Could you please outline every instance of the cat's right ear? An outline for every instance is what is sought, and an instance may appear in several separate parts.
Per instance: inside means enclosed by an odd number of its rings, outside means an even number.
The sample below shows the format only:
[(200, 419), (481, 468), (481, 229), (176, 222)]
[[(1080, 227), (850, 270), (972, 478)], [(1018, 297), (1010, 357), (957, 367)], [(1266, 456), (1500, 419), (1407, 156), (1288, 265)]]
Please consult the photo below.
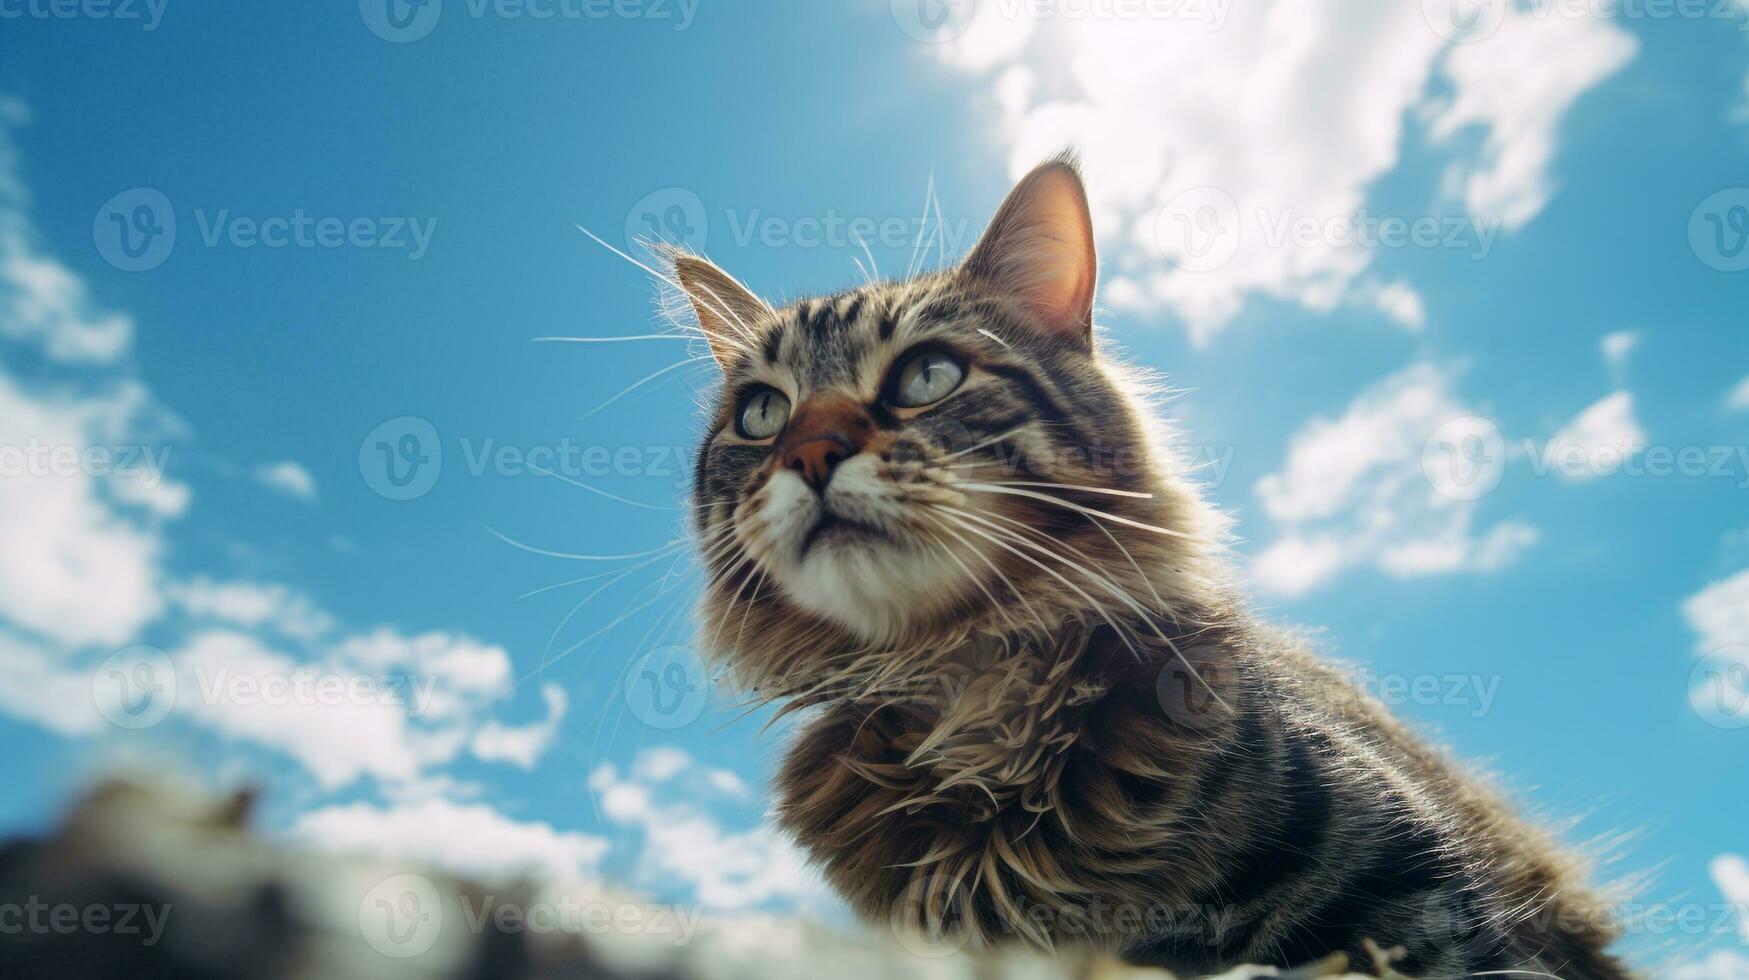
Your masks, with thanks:
[(668, 253), (674, 272), (674, 278), (686, 295), (697, 317), (700, 329), (720, 364), (726, 367), (754, 342), (754, 324), (772, 312), (769, 306), (726, 272), (702, 257), (676, 250)]

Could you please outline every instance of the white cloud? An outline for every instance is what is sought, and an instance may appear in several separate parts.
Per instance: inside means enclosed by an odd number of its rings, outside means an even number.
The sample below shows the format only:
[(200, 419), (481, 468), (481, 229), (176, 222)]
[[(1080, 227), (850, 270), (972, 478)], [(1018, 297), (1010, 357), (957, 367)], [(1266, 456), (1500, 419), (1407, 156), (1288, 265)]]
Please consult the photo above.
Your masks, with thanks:
[[(86, 284), (41, 248), (7, 127), (29, 117), (18, 102), (0, 97), (0, 543), (0, 712), (65, 736), (94, 736), (113, 729), (98, 714), (90, 667), (174, 610), (161, 626), (176, 672), (174, 707), (166, 723), (268, 751), (301, 765), (321, 788), (333, 790), (364, 780), (409, 809), (384, 812), (447, 815), (433, 801), (464, 796), (479, 788), (440, 770), (472, 746), (480, 757), (529, 766), (555, 735), (566, 701), (558, 687), (543, 691), (547, 719), (522, 729), (506, 726), (493, 716), (511, 693), (511, 660), (503, 648), (439, 630), (409, 636), (386, 627), (325, 642), (339, 627), (312, 599), (286, 586), (196, 574), (171, 582), (162, 572), (171, 551), (167, 523), (188, 511), (190, 490), (166, 477), (170, 454), (185, 438), (184, 428), (133, 376), (127, 360), (133, 332), (131, 319), (95, 309)], [(285, 461), (258, 466), (247, 475), (302, 500), (316, 496), (315, 479), (297, 462)], [(458, 832), (495, 827), (477, 811), (448, 811)], [(562, 835), (555, 839), (579, 865), (596, 847)], [(54, 367), (29, 376), (56, 378), (55, 386), (24, 383), (13, 364)]]
[(1696, 651), (1705, 653), (1731, 646), (1749, 646), (1749, 568), (1728, 578), (1713, 582), (1683, 602), (1681, 610), (1687, 625), (1696, 635)]
[(799, 850), (767, 820), (749, 830), (725, 831), (700, 804), (713, 795), (737, 794), (743, 787), (732, 775), (698, 766), (681, 750), (666, 747), (644, 751), (634, 761), (628, 775), (607, 763), (590, 774), (589, 785), (597, 795), (603, 815), (610, 821), (642, 834), (642, 846), (636, 866), (649, 879), (686, 884), (700, 903), (724, 910), (755, 908), (775, 902), (828, 901), (826, 888)]
[(1635, 416), (1633, 396), (1627, 391), (1617, 391), (1603, 398), (1587, 408), (1548, 442), (1543, 451), (1546, 460), (1558, 474), (1569, 480), (1584, 480), (1613, 474), (1629, 459), (1644, 450), (1648, 438)]
[[(433, 797), (454, 782), (432, 768), (447, 765), (468, 749), (483, 760), (530, 768), (555, 737), (566, 706), (565, 693), (551, 685), (542, 691), (549, 717), (526, 729), (506, 726), (492, 715), (511, 691), (509, 657), (501, 648), (442, 631), (407, 637), (386, 627), (336, 640), (314, 656), (295, 656), (274, 648), (257, 635), (224, 628), (201, 631), (171, 655), (178, 669), (175, 717), (296, 760), (324, 789), (338, 789), (370, 776), (389, 794), (403, 800)], [(262, 611), (252, 597), (239, 591), (229, 612), (245, 619)]]
[(342, 853), (378, 855), (393, 859), (422, 861), (462, 875), (490, 879), (525, 875), (546, 880), (573, 881), (592, 879), (609, 846), (605, 839), (584, 833), (560, 831), (547, 822), (515, 820), (484, 804), (429, 799), (392, 806), (378, 806), (362, 803), (326, 807), (300, 816), (292, 827), (293, 836), (322, 849)]
[(1505, 23), (1486, 41), (1456, 46), (1448, 56), (1444, 71), (1456, 90), (1450, 104), (1434, 119), (1431, 131), (1435, 138), (1448, 138), (1472, 126), (1484, 127), (1487, 134), (1479, 160), (1455, 164), (1450, 179), (1461, 186), (1470, 213), (1500, 218), (1509, 230), (1523, 226), (1543, 208), (1554, 189), (1549, 173), (1559, 122), (1578, 97), (1634, 58), (1638, 41), (1603, 17), (1549, 17), (1517, 4), (1507, 6)]
[[(163, 522), (184, 513), (190, 491), (165, 475), (175, 423), (118, 364), (130, 346), (133, 327), (129, 318), (96, 309), (82, 280), (41, 249), (8, 128), (29, 118), (21, 103), (0, 98), (0, 543), (0, 712), (63, 736), (93, 736), (109, 729), (96, 709), (89, 662), (107, 649), (125, 646), (164, 609), (160, 566), (168, 549), (161, 532)], [(55, 384), (25, 382), (10, 366), (50, 363)]]
[[(1376, 180), (1398, 168), (1412, 132), (1406, 123), (1416, 109), (1432, 121), (1432, 136), (1456, 146), (1455, 134), (1478, 127), (1483, 138), (1473, 157), (1460, 148), (1447, 182), (1471, 213), (1479, 237), (1490, 224), (1516, 228), (1532, 217), (1552, 192), (1551, 164), (1558, 123), (1575, 98), (1631, 59), (1637, 42), (1604, 19), (1535, 16), (1515, 9), (1493, 37), (1454, 47), (1433, 31), (1418, 3), (1312, 4), (1282, 0), (1231, 5), (1219, 30), (1195, 18), (1091, 16), (1035, 19), (1038, 4), (979, 4), (963, 35), (930, 47), (949, 68), (987, 81), (1014, 176), (1068, 143), (1082, 148), (1107, 266), (1107, 304), (1144, 310), (1168, 308), (1184, 319), (1199, 342), (1221, 329), (1251, 296), (1270, 296), (1324, 312), (1344, 302), (1369, 302), (1411, 327), (1421, 317), (1402, 288), (1380, 296), (1365, 285), (1373, 253), (1322, 229), (1352, 225)], [(1275, 229), (1301, 220), (1314, 230), (1308, 241), (1283, 240)], [(1435, 106), (1430, 99), (1436, 77), (1449, 84), (1451, 98)], [(1216, 244), (1219, 262), (1203, 251)]]
[(50, 360), (80, 364), (111, 364), (128, 351), (134, 324), (125, 316), (94, 311), (83, 281), (58, 261), (34, 252), (21, 234), (6, 229), (0, 222), (0, 337), (34, 345)]
[(469, 750), (479, 759), (511, 763), (523, 769), (532, 769), (542, 753), (550, 746), (557, 735), (568, 706), (568, 699), (563, 690), (554, 684), (543, 685), (541, 693), (547, 712), (546, 719), (527, 726), (511, 727), (494, 721), (486, 723), (474, 736)]
[(1738, 932), (1745, 941), (1749, 941), (1749, 862), (1739, 855), (1727, 854), (1716, 857), (1710, 864), (1709, 868), (1712, 878), (1727, 902), (1738, 909)]
[[(1444, 465), (1438, 434), (1477, 419), (1477, 412), (1455, 399), (1450, 372), (1430, 364), (1419, 364), (1386, 378), (1359, 394), (1339, 418), (1309, 420), (1292, 439), (1283, 468), (1260, 479), (1255, 489), (1265, 512), (1282, 530), (1280, 537), (1256, 556), (1251, 569), (1258, 582), (1281, 595), (1296, 596), (1318, 588), (1349, 568), (1369, 566), (1404, 578), (1463, 571), (1486, 572), (1505, 567), (1538, 538), (1535, 529), (1519, 521), (1504, 521), (1482, 530), (1475, 528), (1477, 501), (1442, 494), (1432, 482), (1427, 465)], [(1481, 460), (1482, 465), (1504, 466), (1504, 458)], [(1503, 456), (1502, 445), (1487, 450)]]
[(425, 712), (429, 718), (446, 719), (465, 715), (485, 702), (501, 699), (511, 692), (512, 670), (509, 654), (501, 647), (442, 631), (432, 631), (410, 637), (385, 627), (380, 627), (367, 634), (348, 637), (335, 646), (334, 656), (363, 670), (378, 672), (401, 672), (436, 679), (441, 682)]
[(250, 471), (252, 478), (267, 488), (305, 502), (313, 501), (317, 495), (317, 485), (313, 476), (304, 466), (292, 461), (258, 465)]
[(1379, 286), (1366, 293), (1377, 308), (1405, 328), (1418, 332), (1426, 326), (1426, 315), (1421, 296), (1406, 282), (1398, 281)]
[[(389, 783), (417, 778), (427, 758), (409, 719), (408, 705), (389, 702), (388, 697), (315, 694), (324, 677), (339, 676), (315, 664), (303, 663), (271, 650), (247, 634), (216, 630), (197, 635), (172, 657), (177, 669), (176, 714), (225, 735), (278, 751), (296, 759), (326, 790), (342, 787), (367, 774)], [(287, 694), (269, 693), (270, 685), (281, 685)]]
[(1742, 379), (1726, 397), (1726, 404), (1728, 408), (1738, 411), (1749, 411), (1749, 375)]
[(0, 616), (68, 647), (123, 644), (160, 612), (159, 563), (165, 546), (155, 528), (122, 511), (107, 490), (109, 466), (92, 453), (107, 448), (93, 439), (116, 406), (112, 401), (29, 395), (0, 372), (0, 542)]
[(56, 653), (0, 629), (0, 676), (6, 679), (0, 686), (0, 712), (29, 721), (62, 736), (90, 735), (102, 729), (105, 722), (96, 710), (90, 672), (68, 669)]
[(164, 591), (173, 604), (193, 618), (254, 629), (269, 627), (286, 636), (309, 640), (334, 628), (333, 618), (307, 598), (280, 584), (237, 581), (218, 581), (206, 576), (197, 576), (188, 580), (167, 585)]
[(1609, 333), (1600, 340), (1600, 351), (1611, 368), (1619, 371), (1625, 368), (1629, 357), (1642, 339), (1639, 332), (1630, 330), (1622, 330)]
[[(1710, 873), (1725, 902), (1737, 908), (1737, 931), (1741, 942), (1749, 944), (1749, 861), (1738, 855), (1727, 854), (1716, 857), (1710, 864)], [(1732, 949), (1715, 949), (1702, 959), (1672, 968), (1666, 974), (1675, 980), (1742, 980), (1749, 975), (1749, 956)]]

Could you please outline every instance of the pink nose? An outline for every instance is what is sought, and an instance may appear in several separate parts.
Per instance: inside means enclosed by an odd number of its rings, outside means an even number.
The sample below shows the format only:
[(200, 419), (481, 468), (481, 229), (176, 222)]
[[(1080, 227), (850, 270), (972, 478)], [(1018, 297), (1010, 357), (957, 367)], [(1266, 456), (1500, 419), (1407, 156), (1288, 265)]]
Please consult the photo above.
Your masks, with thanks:
[(832, 433), (789, 448), (780, 458), (780, 466), (797, 471), (815, 492), (823, 492), (830, 480), (834, 470), (839, 463), (855, 454), (857, 449), (844, 435)]
[(850, 399), (840, 396), (817, 396), (801, 402), (790, 420), (786, 437), (778, 448), (775, 459), (776, 466), (797, 472), (816, 493), (823, 494), (837, 465), (861, 452), (873, 434), (873, 424), (864, 408)]

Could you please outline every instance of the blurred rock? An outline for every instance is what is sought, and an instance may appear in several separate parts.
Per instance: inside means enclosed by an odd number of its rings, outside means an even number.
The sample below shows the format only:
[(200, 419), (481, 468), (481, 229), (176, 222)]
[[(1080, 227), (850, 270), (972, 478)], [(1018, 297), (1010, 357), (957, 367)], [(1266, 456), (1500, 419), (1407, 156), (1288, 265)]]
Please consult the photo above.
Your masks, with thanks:
[[(631, 980), (793, 980), (926, 977), (935, 980), (1172, 979), (1159, 970), (1140, 970), (1091, 954), (1069, 953), (1053, 958), (1021, 951), (973, 955), (917, 938), (838, 930), (775, 916), (738, 915), (701, 922), (684, 909), (656, 905), (597, 886), (565, 887), (524, 882), (495, 887), (456, 878), (431, 868), (296, 851), (262, 839), (248, 828), (253, 798), (247, 792), (216, 802), (134, 782), (112, 781), (97, 787), (47, 838), (14, 840), (0, 847), (0, 976), (14, 980), (108, 980), (112, 978), (196, 978), (258, 980), (545, 980), (549, 978), (627, 978)], [(1334, 961), (1286, 973), (1260, 967), (1232, 971), (1222, 979), (1336, 977), (1344, 964)]]

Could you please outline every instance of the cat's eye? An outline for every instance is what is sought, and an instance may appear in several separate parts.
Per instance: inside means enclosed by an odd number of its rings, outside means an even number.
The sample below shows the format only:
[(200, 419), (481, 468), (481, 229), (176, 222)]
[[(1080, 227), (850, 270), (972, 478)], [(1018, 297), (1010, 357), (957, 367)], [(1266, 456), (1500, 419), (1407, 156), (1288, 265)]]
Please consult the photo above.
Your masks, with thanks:
[(747, 394), (743, 399), (736, 420), (737, 433), (744, 438), (757, 440), (772, 439), (783, 430), (788, 421), (790, 413), (790, 401), (784, 394), (770, 387), (760, 387)]
[(938, 349), (930, 349), (909, 355), (899, 366), (895, 374), (891, 390), (890, 401), (897, 407), (923, 407), (941, 400), (958, 388), (964, 377), (964, 367), (951, 355)]

